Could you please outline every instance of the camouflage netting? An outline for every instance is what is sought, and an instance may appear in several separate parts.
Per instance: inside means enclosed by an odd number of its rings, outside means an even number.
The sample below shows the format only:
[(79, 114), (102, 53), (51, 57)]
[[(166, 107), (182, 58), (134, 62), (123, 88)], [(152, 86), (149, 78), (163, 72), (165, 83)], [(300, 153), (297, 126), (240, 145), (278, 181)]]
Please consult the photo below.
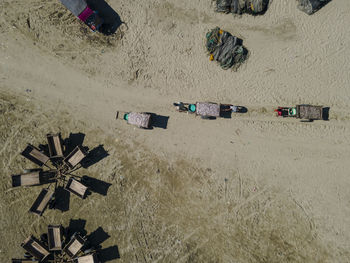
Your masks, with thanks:
[(310, 15), (317, 11), (318, 10), (324, 5), (329, 2), (331, 1), (329, 0), (298, 0), (298, 8), (302, 11)]
[(247, 49), (242, 45), (242, 40), (232, 35), (228, 32), (221, 30), (218, 26), (216, 28), (207, 33), (206, 37), (207, 41), (206, 45), (207, 49), (210, 54), (210, 59), (218, 61), (223, 69), (228, 69), (232, 67), (236, 69), (246, 60), (248, 53)]
[(269, 0), (216, 0), (216, 4), (217, 6), (216, 11), (218, 12), (229, 13), (240, 14), (245, 13), (256, 14), (260, 14), (265, 12), (268, 6)]

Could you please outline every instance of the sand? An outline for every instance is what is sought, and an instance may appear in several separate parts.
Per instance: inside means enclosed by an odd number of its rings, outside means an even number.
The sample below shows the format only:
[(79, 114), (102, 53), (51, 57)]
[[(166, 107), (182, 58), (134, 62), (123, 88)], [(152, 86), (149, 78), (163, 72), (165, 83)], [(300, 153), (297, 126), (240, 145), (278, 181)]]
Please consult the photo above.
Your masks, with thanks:
[[(213, 2), (200, 0), (175, 2), (155, 0), (125, 1), (108, 1), (125, 23), (112, 37), (91, 33), (56, 1), (29, 0), (25, 1), (3, 0), (0, 4), (0, 53), (1, 131), (1, 233), (6, 232), (7, 239), (0, 241), (0, 259), (4, 261), (22, 254), (19, 244), (30, 233), (44, 231), (45, 223), (65, 223), (71, 218), (85, 218), (91, 231), (101, 225), (111, 236), (106, 245), (118, 245), (121, 258), (115, 262), (346, 262), (350, 260), (349, 160), (350, 152), (349, 83), (349, 19), (350, 3), (346, 0), (333, 1), (311, 17), (297, 10), (295, 1), (274, 0), (264, 16), (253, 17), (248, 15), (237, 17), (215, 13)], [(26, 212), (40, 188), (10, 190), (9, 174), (21, 171), (26, 163), (18, 154), (28, 142), (41, 143), (47, 132), (70, 132), (84, 132), (91, 148), (103, 143), (111, 155), (84, 172), (113, 184), (107, 196), (91, 195), (86, 201), (72, 197), (70, 210), (62, 214), (51, 210), (40, 220)], [(249, 59), (236, 72), (223, 70), (214, 62), (210, 62), (205, 50), (205, 33), (216, 25), (242, 38), (250, 53)], [(205, 120), (175, 111), (171, 103), (177, 101), (192, 102), (205, 100), (247, 106), (248, 114), (233, 115), (232, 119)], [(330, 107), (330, 120), (304, 123), (294, 119), (278, 119), (273, 112), (275, 106), (291, 106), (299, 103), (308, 103)], [(167, 129), (140, 130), (115, 119), (116, 110), (152, 112), (169, 117)], [(16, 206), (23, 202), (23, 210)], [(92, 216), (91, 211), (100, 211)]]

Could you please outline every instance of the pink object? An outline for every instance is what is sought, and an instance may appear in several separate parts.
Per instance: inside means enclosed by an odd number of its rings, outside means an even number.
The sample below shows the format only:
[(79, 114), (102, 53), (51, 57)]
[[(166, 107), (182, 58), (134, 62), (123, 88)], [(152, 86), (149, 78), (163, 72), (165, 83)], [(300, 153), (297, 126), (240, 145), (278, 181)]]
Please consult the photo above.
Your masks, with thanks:
[(93, 14), (93, 10), (92, 10), (88, 7), (86, 7), (84, 11), (77, 17), (84, 22), (86, 21), (89, 16)]

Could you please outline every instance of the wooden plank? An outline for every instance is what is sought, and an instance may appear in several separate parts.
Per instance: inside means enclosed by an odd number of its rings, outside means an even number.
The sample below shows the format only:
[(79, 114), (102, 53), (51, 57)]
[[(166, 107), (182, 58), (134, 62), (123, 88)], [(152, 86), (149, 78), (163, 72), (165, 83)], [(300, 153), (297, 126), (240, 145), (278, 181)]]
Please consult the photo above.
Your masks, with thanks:
[(31, 152), (29, 152), (29, 156), (30, 155), (36, 159), (40, 160), (42, 163), (46, 164), (49, 159), (49, 157), (42, 153), (38, 150), (34, 148), (33, 148)]
[(12, 263), (32, 263), (39, 262), (38, 260), (32, 259), (12, 259)]
[(50, 254), (48, 251), (35, 241), (32, 242), (34, 243), (30, 244), (38, 251), (46, 257), (47, 256)]
[(81, 183), (74, 179), (72, 179), (69, 188), (77, 193), (83, 197), (84, 196), (87, 189), (87, 187)]
[(83, 246), (83, 244), (81, 244), (76, 238), (73, 243), (68, 247), (68, 249), (71, 253), (72, 255), (76, 255), (80, 250)]
[(25, 250), (29, 252), (32, 256), (40, 260), (42, 260), (47, 257), (50, 253), (49, 252), (44, 245), (40, 243), (37, 239), (32, 236), (31, 236), (25, 240), (21, 245)]
[(47, 138), (49, 149), (49, 153), (51, 158), (63, 157), (63, 152), (62, 143), (61, 139), (60, 134), (47, 134)]
[(78, 151), (68, 160), (70, 164), (74, 167), (78, 164), (80, 163), (80, 162), (85, 156), (82, 151), (78, 150), (80, 151)]
[(78, 263), (95, 263), (95, 259), (94, 255), (87, 255), (85, 256), (79, 257), (78, 259)]
[(39, 215), (41, 215), (44, 211), (53, 194), (54, 193), (46, 189), (42, 189), (42, 190), (32, 206), (29, 211)]
[(20, 175), (21, 186), (26, 186), (39, 185), (40, 183), (40, 179), (39, 174), (40, 176), (40, 171), (34, 171), (36, 172), (32, 172)]
[(59, 225), (49, 225), (48, 228), (48, 236), (49, 250), (61, 250), (62, 248), (62, 235), (61, 226)]
[(85, 158), (86, 155), (84, 151), (78, 146), (66, 157), (65, 161), (71, 168), (75, 167), (78, 163), (79, 164), (82, 159)]
[(52, 196), (52, 192), (48, 191), (42, 200), (37, 209), (37, 212), (38, 210), (41, 214), (43, 211), (46, 207)]
[(63, 156), (63, 153), (61, 141), (59, 135), (57, 135), (53, 137), (54, 144), (56, 152), (56, 156)]
[(61, 232), (59, 227), (55, 227), (54, 229), (53, 227), (53, 234), (54, 238), (55, 248), (61, 248), (61, 242), (62, 244), (61, 237)]

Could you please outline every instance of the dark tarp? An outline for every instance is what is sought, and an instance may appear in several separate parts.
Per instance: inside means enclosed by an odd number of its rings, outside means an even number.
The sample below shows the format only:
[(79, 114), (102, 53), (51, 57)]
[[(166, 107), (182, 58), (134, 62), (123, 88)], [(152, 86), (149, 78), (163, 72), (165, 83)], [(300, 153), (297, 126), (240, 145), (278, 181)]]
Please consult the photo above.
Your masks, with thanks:
[(299, 4), (298, 3), (298, 8), (302, 11), (310, 15), (317, 11), (318, 10), (324, 5), (330, 1), (331, 0), (298, 0)]
[(232, 35), (228, 32), (221, 30), (217, 27), (209, 32), (206, 36), (207, 41), (206, 45), (207, 49), (211, 56), (211, 60), (215, 60), (218, 61), (223, 69), (227, 69), (233, 67), (236, 69), (238, 68), (240, 64), (244, 62), (247, 56), (248, 52), (242, 44), (242, 40)]
[(268, 6), (269, 0), (216, 0), (216, 10), (217, 12), (230, 13), (238, 14), (247, 13), (256, 14), (260, 14), (265, 12)]

